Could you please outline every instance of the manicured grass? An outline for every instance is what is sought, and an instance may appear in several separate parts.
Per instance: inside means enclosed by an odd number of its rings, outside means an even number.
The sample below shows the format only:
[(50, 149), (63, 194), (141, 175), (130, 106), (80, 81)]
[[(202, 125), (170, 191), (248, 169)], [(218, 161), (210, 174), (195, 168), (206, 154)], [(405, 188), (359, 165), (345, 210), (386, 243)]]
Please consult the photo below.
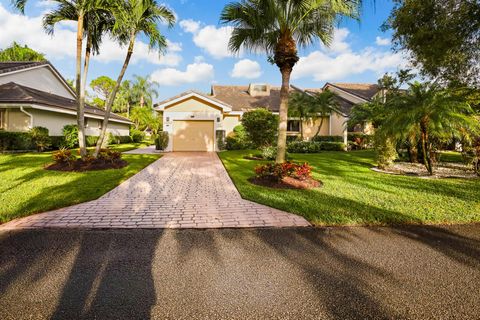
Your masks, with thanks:
[(480, 179), (423, 179), (415, 177), (397, 176), (374, 172), (369, 169), (374, 165), (373, 152), (369, 151), (339, 152), (325, 152), (318, 154), (292, 154), (292, 161), (309, 162), (313, 167), (313, 176), (324, 183), (323, 188), (308, 190), (280, 190), (257, 186), (250, 183), (246, 180), (254, 175), (253, 168), (262, 162), (242, 159), (244, 155), (252, 153), (252, 151), (225, 151), (219, 155), (243, 198), (303, 216), (313, 223), (319, 225), (394, 224), (410, 223), (423, 224), (480, 222)]
[[(13, 219), (36, 213), (67, 206), (95, 199), (109, 191), (128, 178), (159, 158), (159, 155), (122, 155), (129, 164), (126, 168), (86, 172), (82, 173), (49, 171), (43, 169), (44, 165), (51, 163), (52, 153), (29, 153), (16, 155), (10, 154), (0, 155), (0, 224)], [(123, 151), (137, 146), (118, 145), (115, 149)]]

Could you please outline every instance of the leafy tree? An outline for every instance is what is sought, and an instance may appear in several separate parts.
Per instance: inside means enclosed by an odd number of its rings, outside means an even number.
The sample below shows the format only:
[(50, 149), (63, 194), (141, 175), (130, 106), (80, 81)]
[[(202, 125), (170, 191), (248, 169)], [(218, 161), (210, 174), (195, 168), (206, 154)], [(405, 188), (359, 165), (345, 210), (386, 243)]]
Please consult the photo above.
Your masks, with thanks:
[(91, 81), (90, 86), (97, 95), (96, 99), (94, 99), (94, 104), (102, 108), (106, 107), (105, 106), (106, 101), (113, 90), (113, 89), (115, 85), (115, 81), (109, 77), (107, 76), (101, 76)]
[(380, 131), (391, 137), (405, 138), (405, 135), (409, 135), (413, 132), (417, 132), (420, 137), (423, 155), (423, 161), (429, 173), (433, 175), (433, 167), (432, 154), (435, 138), (450, 137), (454, 136), (461, 137), (465, 131), (470, 132), (477, 132), (480, 128), (480, 124), (473, 110), (467, 101), (465, 96), (456, 90), (449, 89), (445, 89), (435, 83), (422, 83), (414, 82), (405, 93), (396, 96), (388, 102), (389, 108), (389, 112)]
[(0, 51), (0, 61), (46, 61), (44, 54), (36, 52), (36, 51), (30, 48), (26, 45), (22, 46), (17, 43), (18, 42), (14, 42), (11, 46)]
[(158, 29), (158, 22), (166, 22), (172, 28), (176, 20), (174, 13), (169, 8), (164, 5), (160, 5), (154, 0), (127, 0), (120, 3), (112, 9), (115, 20), (115, 24), (113, 30), (113, 34), (120, 44), (128, 45), (125, 59), (114, 88), (106, 104), (106, 110), (100, 135), (94, 154), (94, 158), (98, 156), (104, 140), (109, 119), (112, 107), (134, 50), (134, 46), (137, 36), (142, 32), (145, 37), (149, 39), (149, 47), (152, 49), (157, 49), (160, 55), (167, 47), (167, 43), (166, 38), (162, 35)]
[(121, 85), (118, 92), (113, 106), (112, 107), (112, 111), (121, 113), (125, 113), (127, 117), (130, 117), (130, 112), (131, 106), (135, 104), (135, 100), (134, 95), (132, 91), (132, 86), (130, 80), (124, 80)]
[(155, 111), (150, 108), (137, 106), (133, 108), (130, 115), (130, 119), (135, 124), (135, 129), (142, 130), (150, 129), (155, 133), (161, 130), (162, 124), (162, 117), (155, 112)]
[(158, 87), (158, 83), (150, 80), (150, 77), (142, 77), (134, 74), (134, 80), (132, 84), (132, 95), (138, 102), (141, 108), (146, 104), (152, 107), (152, 102), (154, 97), (158, 97), (158, 91), (155, 89)]
[(480, 85), (480, 33), (480, 2), (476, 0), (395, 0), (395, 6), (389, 18), (384, 25), (383, 29), (393, 29), (393, 42), (395, 50), (408, 50), (411, 54), (411, 60), (414, 66), (421, 70), (422, 74), (435, 79), (440, 79), (451, 84)]
[(241, 122), (247, 133), (249, 139), (253, 144), (256, 148), (270, 146), (274, 143), (276, 137), (278, 125), (279, 120), (277, 115), (275, 115), (270, 111), (264, 108), (260, 108), (244, 113)]
[(234, 29), (229, 42), (230, 51), (238, 52), (243, 48), (253, 51), (264, 51), (270, 56), (269, 60), (277, 65), (282, 75), (280, 110), (280, 118), (278, 130), (278, 154), (275, 162), (280, 163), (285, 162), (286, 146), (286, 137), (288, 113), (288, 102), (290, 86), (290, 76), (294, 66), (298, 61), (297, 46), (306, 47), (318, 39), (328, 46), (331, 42), (335, 24), (340, 17), (347, 17), (358, 18), (361, 0), (243, 0), (230, 3), (225, 6), (221, 15), (221, 22), (233, 25)]

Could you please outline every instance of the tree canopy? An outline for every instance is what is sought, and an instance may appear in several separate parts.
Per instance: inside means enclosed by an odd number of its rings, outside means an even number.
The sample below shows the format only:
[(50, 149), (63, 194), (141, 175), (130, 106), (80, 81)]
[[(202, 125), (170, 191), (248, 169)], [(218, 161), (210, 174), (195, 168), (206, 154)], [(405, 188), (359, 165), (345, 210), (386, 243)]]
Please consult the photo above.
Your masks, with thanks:
[(0, 51), (0, 61), (46, 61), (46, 59), (43, 53), (40, 53), (30, 48), (26, 45), (22, 46), (16, 42), (13, 42), (11, 46), (4, 49)]
[(440, 79), (449, 84), (480, 85), (480, 2), (476, 0), (394, 0), (395, 6), (390, 16), (383, 27), (384, 30), (393, 29), (393, 42), (395, 50), (407, 50), (411, 55), (411, 61), (424, 75), (434, 79)]

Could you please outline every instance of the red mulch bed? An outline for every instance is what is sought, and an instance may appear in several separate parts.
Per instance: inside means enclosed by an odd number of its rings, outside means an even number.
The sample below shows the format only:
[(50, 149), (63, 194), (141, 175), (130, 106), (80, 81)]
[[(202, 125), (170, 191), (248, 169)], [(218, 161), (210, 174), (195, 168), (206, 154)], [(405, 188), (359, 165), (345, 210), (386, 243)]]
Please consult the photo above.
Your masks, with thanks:
[(120, 169), (128, 165), (127, 161), (119, 159), (113, 162), (109, 161), (106, 161), (102, 159), (97, 159), (92, 161), (86, 162), (80, 159), (78, 159), (71, 163), (64, 163), (66, 162), (58, 163), (54, 163), (49, 165), (45, 167), (46, 170), (50, 170), (72, 172), (78, 172), (91, 171), (111, 169)]
[(281, 189), (310, 189), (322, 187), (323, 183), (321, 181), (315, 180), (311, 178), (303, 180), (297, 179), (290, 177), (284, 177), (281, 181), (277, 181), (272, 179), (266, 178), (253, 177), (247, 180), (253, 184), (267, 187)]

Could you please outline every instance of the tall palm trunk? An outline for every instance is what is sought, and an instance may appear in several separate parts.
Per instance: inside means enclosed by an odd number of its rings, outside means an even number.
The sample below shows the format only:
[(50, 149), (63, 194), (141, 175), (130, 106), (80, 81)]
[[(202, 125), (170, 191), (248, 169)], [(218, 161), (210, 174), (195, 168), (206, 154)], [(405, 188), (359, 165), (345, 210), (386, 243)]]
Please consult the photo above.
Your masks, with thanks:
[(85, 99), (86, 85), (89, 66), (89, 63), (91, 55), (92, 42), (91, 35), (87, 35), (87, 42), (85, 52), (85, 56), (83, 72), (81, 83), (80, 92), (79, 104), (81, 109), (84, 110), (85, 106)]
[(314, 136), (315, 137), (317, 137), (320, 133), (321, 129), (323, 125), (324, 119), (323, 115), (320, 120), (320, 123), (316, 132)]
[(290, 86), (290, 77), (294, 66), (299, 59), (297, 55), (296, 43), (291, 34), (286, 32), (281, 35), (275, 48), (274, 61), (279, 68), (282, 76), (282, 83), (280, 93), (279, 125), (278, 130), (278, 139), (277, 146), (278, 150), (276, 158), (276, 163), (285, 163), (286, 147), (286, 139), (288, 115), (288, 105)]
[(77, 26), (76, 61), (76, 85), (77, 115), (78, 135), (80, 154), (82, 158), (86, 156), (85, 130), (84, 111), (84, 103), (82, 103), (82, 94), (83, 96), (83, 102), (85, 98), (81, 88), (82, 84), (81, 79), (81, 66), (82, 54), (83, 32), (84, 16), (82, 12), (78, 15)]
[[(300, 117), (300, 122), (299, 126), (301, 139), (303, 142), (304, 138), (303, 125), (304, 118), (302, 117)], [(287, 122), (288, 124), (288, 121)]]
[(94, 155), (95, 159), (97, 157), (104, 142), (105, 136), (112, 107), (115, 100), (116, 95), (121, 85), (122, 81), (130, 60), (133, 53), (133, 49), (135, 40), (135, 34), (131, 34), (130, 39), (128, 50), (122, 68), (118, 77), (115, 85), (110, 95), (106, 106), (105, 107), (105, 114), (101, 131), (96, 147)]
[(420, 124), (421, 130), (422, 152), (423, 150), (423, 161), (430, 175), (433, 175), (433, 169), (431, 157), (430, 152), (429, 141), (427, 125), (428, 125), (428, 121), (427, 119), (423, 119)]

